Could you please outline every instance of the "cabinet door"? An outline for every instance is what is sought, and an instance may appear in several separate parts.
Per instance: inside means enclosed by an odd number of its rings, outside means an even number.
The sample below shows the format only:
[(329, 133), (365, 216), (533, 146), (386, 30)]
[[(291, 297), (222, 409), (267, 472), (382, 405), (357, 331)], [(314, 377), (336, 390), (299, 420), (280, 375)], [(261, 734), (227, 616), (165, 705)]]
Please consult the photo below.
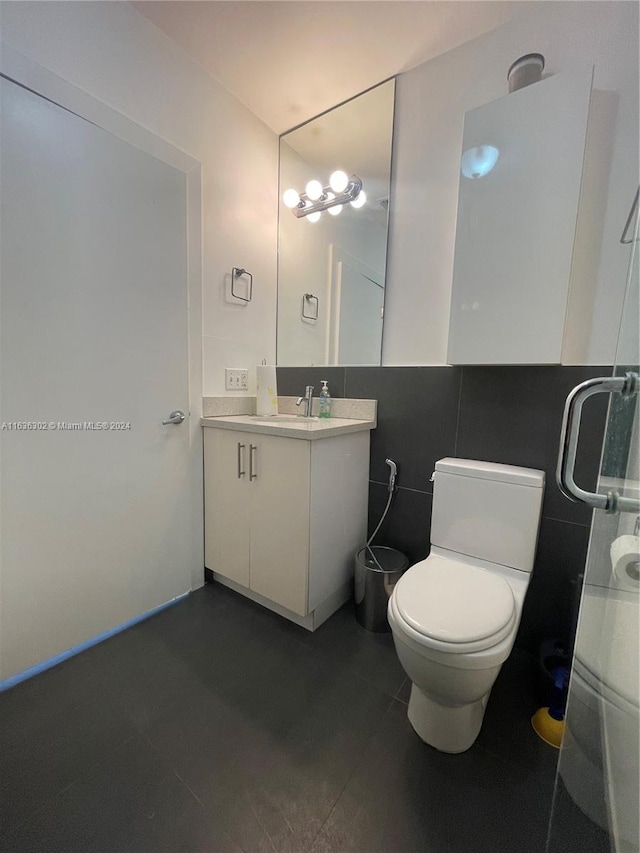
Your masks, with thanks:
[(252, 465), (255, 478), (251, 483), (250, 589), (300, 615), (307, 615), (308, 593), (310, 476), (310, 441), (249, 434), (250, 443), (254, 446)]
[(249, 558), (250, 494), (248, 466), (249, 439), (246, 433), (213, 428), (204, 428), (205, 502), (205, 567), (245, 586), (249, 587)]
[(559, 73), (465, 114), (455, 246), (448, 357), (451, 364), (540, 364), (561, 362), (591, 90), (591, 71)]

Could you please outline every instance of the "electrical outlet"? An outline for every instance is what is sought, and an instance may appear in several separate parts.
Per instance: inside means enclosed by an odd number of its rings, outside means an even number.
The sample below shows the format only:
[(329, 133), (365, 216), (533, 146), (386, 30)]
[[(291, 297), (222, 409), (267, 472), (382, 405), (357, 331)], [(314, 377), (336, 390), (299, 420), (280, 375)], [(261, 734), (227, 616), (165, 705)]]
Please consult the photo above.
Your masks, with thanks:
[(248, 390), (248, 369), (234, 368), (225, 368), (225, 390), (235, 390), (239, 391)]

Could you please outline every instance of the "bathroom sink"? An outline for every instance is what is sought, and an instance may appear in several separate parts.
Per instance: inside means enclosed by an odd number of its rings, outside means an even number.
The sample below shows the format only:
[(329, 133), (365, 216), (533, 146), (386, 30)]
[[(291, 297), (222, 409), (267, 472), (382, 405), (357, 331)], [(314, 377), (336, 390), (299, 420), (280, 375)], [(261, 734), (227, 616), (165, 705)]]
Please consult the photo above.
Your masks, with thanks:
[(292, 422), (301, 423), (310, 423), (317, 422), (320, 418), (314, 416), (282, 415), (265, 416), (253, 415), (252, 419), (268, 424)]

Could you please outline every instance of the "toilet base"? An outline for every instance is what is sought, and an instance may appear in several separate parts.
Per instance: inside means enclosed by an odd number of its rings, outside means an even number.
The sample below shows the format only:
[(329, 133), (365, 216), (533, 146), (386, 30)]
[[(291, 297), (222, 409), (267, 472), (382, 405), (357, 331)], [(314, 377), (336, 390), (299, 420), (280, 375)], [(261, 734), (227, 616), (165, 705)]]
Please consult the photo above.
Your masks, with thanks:
[(480, 731), (489, 694), (470, 704), (455, 707), (442, 705), (425, 695), (416, 685), (412, 683), (408, 712), (408, 718), (417, 734), (422, 740), (440, 751), (453, 754), (466, 751), (473, 745)]

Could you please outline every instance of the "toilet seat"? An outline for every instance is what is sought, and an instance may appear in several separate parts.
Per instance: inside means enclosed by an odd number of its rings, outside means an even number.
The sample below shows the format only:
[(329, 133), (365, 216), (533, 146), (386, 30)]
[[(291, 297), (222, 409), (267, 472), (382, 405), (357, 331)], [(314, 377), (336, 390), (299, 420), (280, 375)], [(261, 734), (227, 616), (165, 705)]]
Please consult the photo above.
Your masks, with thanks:
[(445, 557), (432, 554), (425, 560), (411, 567), (396, 584), (391, 604), (395, 618), (411, 638), (425, 647), (453, 654), (481, 651), (495, 646), (510, 634), (517, 618), (517, 609), (511, 587), (505, 579), (484, 569)]

